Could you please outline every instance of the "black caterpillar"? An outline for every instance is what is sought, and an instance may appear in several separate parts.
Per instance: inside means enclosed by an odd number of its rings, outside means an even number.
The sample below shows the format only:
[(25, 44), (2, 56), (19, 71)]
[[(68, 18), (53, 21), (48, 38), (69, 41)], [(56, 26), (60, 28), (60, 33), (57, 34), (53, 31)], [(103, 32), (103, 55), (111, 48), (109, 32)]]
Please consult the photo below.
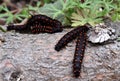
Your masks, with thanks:
[(84, 56), (84, 54), (86, 43), (87, 36), (86, 33), (88, 29), (87, 28), (83, 28), (81, 32), (80, 31), (79, 35), (77, 39), (75, 52), (74, 56), (73, 65), (73, 72), (75, 77), (79, 77), (81, 68), (82, 61)]
[(64, 29), (62, 29), (62, 25), (61, 22), (60, 22), (57, 20), (51, 18), (47, 16), (39, 14), (40, 15), (35, 15), (30, 18), (27, 23), (27, 24), (28, 27), (32, 26), (36, 26), (34, 25), (38, 24), (42, 26), (48, 26), (52, 28), (54, 28), (54, 32), (56, 28), (57, 33), (58, 32), (60, 32)]
[(60, 22), (56, 20), (51, 18), (44, 15), (33, 15), (35, 16), (31, 16), (31, 18), (29, 18), (26, 24), (22, 25), (11, 25), (7, 26), (7, 30), (9, 31), (10, 30), (15, 30), (20, 32), (24, 31), (34, 33), (50, 33), (61, 32), (63, 30), (61, 22)]
[(55, 50), (58, 51), (59, 51), (66, 46), (66, 45), (77, 37), (78, 37), (80, 31), (81, 32), (83, 30), (84, 26), (80, 26), (82, 27), (78, 27), (72, 30), (63, 36), (58, 42), (55, 46)]
[[(60, 21), (58, 21), (53, 19), (47, 16), (39, 14), (40, 15), (32, 15), (29, 19), (27, 23), (28, 25), (32, 25), (34, 21), (35, 25), (36, 23), (40, 23), (42, 25), (46, 25), (53, 26), (54, 23), (58, 22)], [(55, 21), (56, 21), (57, 22), (55, 22)]]
[(72, 30), (63, 36), (58, 42), (55, 46), (55, 50), (58, 51), (59, 51), (64, 47), (66, 46), (68, 42), (72, 41), (73, 39), (77, 38), (76, 47), (74, 58), (73, 63), (73, 69), (74, 77), (77, 77), (75, 78), (79, 77), (81, 68), (82, 61), (84, 54), (85, 47), (86, 45), (86, 41), (87, 37), (86, 34), (88, 30), (88, 27), (86, 26), (80, 26), (82, 27), (78, 27)]

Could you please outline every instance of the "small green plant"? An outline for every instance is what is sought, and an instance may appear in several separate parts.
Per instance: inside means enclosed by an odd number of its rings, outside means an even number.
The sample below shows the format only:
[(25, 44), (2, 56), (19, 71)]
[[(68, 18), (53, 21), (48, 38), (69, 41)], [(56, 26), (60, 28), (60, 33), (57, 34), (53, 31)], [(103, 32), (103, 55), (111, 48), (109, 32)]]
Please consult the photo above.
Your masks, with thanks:
[[(71, 16), (72, 20), (73, 23), (72, 26), (84, 25), (84, 24), (88, 23), (94, 27), (96, 24), (103, 22), (103, 18), (106, 16), (109, 16), (109, 14), (112, 10), (116, 9), (116, 6), (112, 4), (112, 1), (102, 0), (86, 0), (85, 2), (80, 4), (77, 2), (76, 3), (76, 12), (72, 14), (72, 18)], [(101, 10), (100, 11), (101, 8), (105, 8)]]
[(120, 19), (120, 0), (83, 0), (86, 2), (82, 3), (79, 1), (81, 0), (42, 0), (44, 1), (44, 5), (41, 7), (42, 2), (38, 2), (36, 6), (27, 5), (25, 8), (20, 9), (18, 13), (15, 13), (11, 11), (7, 8), (5, 4), (2, 4), (0, 7), (0, 12), (3, 11), (5, 12), (0, 14), (0, 18), (5, 18), (6, 20), (6, 24), (12, 23), (14, 22), (18, 22), (15, 20), (21, 21), (26, 18), (28, 18), (30, 14), (32, 14), (37, 13), (46, 15), (55, 19), (57, 19), (62, 22), (63, 25), (68, 24), (73, 26), (84, 25), (88, 23), (89, 24), (93, 26), (96, 24), (103, 22), (103, 18), (107, 16), (108, 17), (112, 19), (114, 21), (119, 21)]
[[(9, 10), (6, 4), (2, 4), (0, 7), (0, 13), (1, 11), (0, 15), (0, 18), (5, 19), (6, 23), (7, 24), (14, 23), (18, 23), (24, 20), (24, 19), (29, 17), (30, 15), (30, 13), (38, 13), (38, 11), (40, 7), (41, 3), (39, 1), (36, 6), (32, 7), (34, 6), (28, 5), (25, 7), (21, 9), (19, 8), (15, 10), (11, 11)], [(0, 26), (0, 30), (4, 32), (6, 31), (1, 27)]]
[(74, 11), (73, 7), (74, 9), (74, 5), (73, 0), (57, 0), (56, 2), (52, 3), (46, 4), (42, 7), (41, 7), (39, 12), (41, 15), (41, 13), (53, 18), (56, 19), (60, 20), (63, 24), (70, 24), (71, 20), (71, 16)]
[(39, 1), (35, 7), (29, 5), (24, 8), (20, 9), (18, 7), (17, 11), (18, 10), (16, 13), (12, 11), (10, 11), (6, 5), (7, 4), (2, 4), (0, 7), (0, 13), (1, 11), (4, 12), (0, 14), (0, 18), (5, 18), (6, 20), (6, 24), (12, 23), (18, 21), (16, 20), (21, 21), (24, 19), (29, 17), (30, 15), (31, 10), (32, 12), (36, 12), (37, 14), (38, 9), (39, 11), (40, 5), (41, 4)]
[(7, 31), (3, 29), (1, 25), (0, 24), (0, 29), (2, 32), (6, 32)]
[(28, 4), (26, 8), (29, 10), (26, 12), (31, 12), (32, 11), (36, 13), (40, 12), (39, 11), (40, 6), (41, 8), (41, 2), (37, 2), (36, 6), (32, 7), (34, 6), (29, 5)]
[[(71, 24), (72, 21), (72, 26), (84, 25), (84, 24), (88, 23), (93, 26), (98, 23), (103, 22), (103, 18), (107, 16), (108, 17), (112, 18), (115, 22), (115, 20), (119, 20), (119, 12), (118, 14), (119, 9), (118, 4), (119, 6), (120, 2), (116, 3), (117, 2), (113, 2), (113, 0), (85, 0), (85, 2), (83, 3), (80, 2), (80, 0), (57, 0), (54, 4), (50, 3), (49, 4), (45, 4), (44, 6), (40, 8), (40, 13), (47, 15), (53, 18), (55, 18), (61, 21), (62, 21), (63, 24)], [(100, 10), (101, 9), (103, 10)]]
[(13, 14), (15, 13), (11, 11), (7, 8), (6, 4), (2, 4), (4, 5), (0, 6), (0, 13), (2, 11), (4, 12), (0, 14), (0, 18), (5, 18), (6, 20), (6, 24), (12, 23), (16, 20), (21, 20), (19, 21), (24, 20), (22, 19), (28, 17), (28, 13), (26, 8), (25, 8), (21, 10), (20, 9), (20, 13)]
[(111, 15), (111, 19), (114, 21), (119, 21), (120, 19), (120, 0), (114, 0), (113, 3), (113, 4), (117, 6), (117, 8), (113, 11), (112, 11)]

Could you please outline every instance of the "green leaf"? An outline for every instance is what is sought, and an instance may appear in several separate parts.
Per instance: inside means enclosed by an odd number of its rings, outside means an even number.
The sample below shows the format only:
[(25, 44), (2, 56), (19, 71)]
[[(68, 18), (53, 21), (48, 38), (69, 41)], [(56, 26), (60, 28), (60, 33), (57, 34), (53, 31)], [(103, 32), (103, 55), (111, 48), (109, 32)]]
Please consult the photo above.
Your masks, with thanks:
[(75, 3), (71, 3), (74, 1), (72, 0), (57, 0), (57, 1), (52, 4), (53, 3), (46, 4), (42, 7), (41, 7), (39, 12), (41, 13), (39, 14), (43, 14), (58, 20), (65, 24), (66, 22), (68, 24), (70, 21), (71, 16), (74, 10), (73, 8), (74, 8), (73, 4)]
[(76, 20), (82, 20), (83, 18), (84, 17), (78, 14), (74, 13), (73, 12), (71, 19)]
[(52, 3), (48, 4), (46, 4), (42, 7), (40, 9), (40, 13), (44, 14), (53, 18), (54, 18), (62, 14), (63, 14), (61, 10), (62, 10), (62, 5), (61, 0), (59, 0), (53, 4)]
[(3, 32), (6, 32), (6, 30), (2, 28), (1, 24), (0, 26), (0, 30)]
[(120, 43), (120, 37), (118, 37), (117, 41), (119, 41)]
[(10, 14), (9, 15), (9, 16), (6, 20), (8, 21), (5, 23), (10, 24), (8, 23), (13, 22), (14, 18), (14, 15)]

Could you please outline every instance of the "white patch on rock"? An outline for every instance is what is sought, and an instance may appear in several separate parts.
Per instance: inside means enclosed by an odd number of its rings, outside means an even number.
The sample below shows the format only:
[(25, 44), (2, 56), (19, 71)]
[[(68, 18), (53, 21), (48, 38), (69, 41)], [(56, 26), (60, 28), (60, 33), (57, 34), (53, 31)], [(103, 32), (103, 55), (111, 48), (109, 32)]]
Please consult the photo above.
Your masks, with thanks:
[(115, 39), (116, 38), (115, 33), (115, 29), (113, 29), (109, 27), (108, 27), (102, 23), (98, 24), (93, 28), (93, 29), (88, 32), (88, 40), (93, 43), (102, 43), (106, 41)]

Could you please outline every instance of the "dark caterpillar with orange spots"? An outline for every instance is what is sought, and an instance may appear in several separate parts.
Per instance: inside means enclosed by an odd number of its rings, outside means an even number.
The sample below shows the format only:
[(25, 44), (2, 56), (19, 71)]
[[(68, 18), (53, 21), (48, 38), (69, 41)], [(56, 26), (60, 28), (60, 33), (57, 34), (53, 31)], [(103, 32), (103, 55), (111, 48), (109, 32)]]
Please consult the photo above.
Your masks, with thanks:
[(60, 29), (58, 28), (48, 26), (44, 26), (37, 24), (33, 25), (35, 26), (31, 26), (31, 32), (35, 34), (40, 33), (53, 33), (60, 32)]
[(47, 16), (39, 14), (39, 15), (30, 16), (32, 17), (30, 18), (29, 19), (27, 23), (28, 28), (29, 26), (33, 26), (37, 24), (39, 24), (43, 26), (48, 26), (55, 29), (55, 27), (58, 31), (58, 28), (60, 33), (63, 29), (62, 30), (62, 26), (61, 22), (60, 22), (57, 20), (51, 18)]
[(35, 16), (31, 16), (31, 18), (29, 18), (26, 24), (22, 25), (11, 25), (7, 26), (7, 30), (9, 31), (10, 30), (15, 30), (20, 32), (24, 31), (34, 33), (52, 33), (61, 32), (63, 30), (61, 22), (60, 22), (56, 20), (51, 18), (44, 15), (33, 15)]
[(55, 46), (55, 50), (58, 51), (59, 51), (63, 48), (70, 42), (76, 38), (79, 34), (80, 30), (81, 32), (84, 27), (85, 26), (83, 26), (79, 27), (78, 27), (72, 30), (63, 36), (58, 42)]
[(55, 46), (55, 50), (58, 51), (59, 51), (68, 44), (68, 43), (76, 38), (77, 38), (76, 47), (74, 58), (73, 63), (73, 69), (74, 77), (76, 77), (76, 78), (80, 76), (80, 72), (81, 68), (82, 60), (84, 56), (84, 54), (86, 43), (87, 38), (86, 34), (88, 30), (88, 27), (86, 26), (80, 26), (72, 30), (63, 36), (58, 42)]
[(83, 29), (82, 27), (81, 33), (80, 31), (79, 35), (77, 39), (75, 52), (73, 62), (73, 69), (74, 77), (76, 77), (76, 78), (80, 76), (80, 74), (81, 66), (84, 55), (86, 43), (87, 36), (86, 33), (88, 30), (88, 28), (84, 27)]
[[(39, 14), (40, 15), (32, 15), (29, 19), (27, 23), (27, 25), (31, 25), (40, 23), (42, 25), (46, 25), (53, 26), (54, 22), (55, 22), (54, 19), (51, 18), (47, 16)], [(56, 21), (57, 21), (57, 20), (56, 19)]]

